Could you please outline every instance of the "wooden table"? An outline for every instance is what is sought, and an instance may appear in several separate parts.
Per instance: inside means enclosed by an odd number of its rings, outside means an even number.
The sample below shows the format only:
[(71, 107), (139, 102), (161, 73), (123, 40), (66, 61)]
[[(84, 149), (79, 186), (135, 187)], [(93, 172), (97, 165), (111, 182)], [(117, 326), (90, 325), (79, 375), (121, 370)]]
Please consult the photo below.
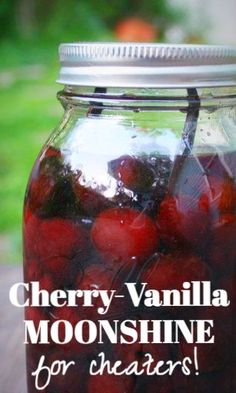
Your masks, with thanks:
[(17, 308), (12, 305), (9, 300), (9, 290), (11, 285), (22, 280), (22, 270), (21, 266), (7, 265), (9, 266), (0, 265), (0, 393), (27, 393), (26, 384), (25, 355), (25, 347), (23, 343), (24, 339), (23, 311), (21, 308)]

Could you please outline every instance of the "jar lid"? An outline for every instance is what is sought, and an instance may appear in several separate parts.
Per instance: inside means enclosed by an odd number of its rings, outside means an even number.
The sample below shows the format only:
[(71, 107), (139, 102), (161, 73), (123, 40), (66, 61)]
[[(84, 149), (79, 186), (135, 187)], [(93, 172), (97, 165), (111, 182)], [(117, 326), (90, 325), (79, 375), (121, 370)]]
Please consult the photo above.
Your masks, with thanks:
[(104, 87), (118, 87), (151, 88), (153, 87), (168, 88), (207, 87), (236, 86), (236, 47), (229, 46), (152, 44), (146, 43), (65, 43), (60, 45), (59, 52), (61, 67), (58, 82), (63, 84), (70, 85)]

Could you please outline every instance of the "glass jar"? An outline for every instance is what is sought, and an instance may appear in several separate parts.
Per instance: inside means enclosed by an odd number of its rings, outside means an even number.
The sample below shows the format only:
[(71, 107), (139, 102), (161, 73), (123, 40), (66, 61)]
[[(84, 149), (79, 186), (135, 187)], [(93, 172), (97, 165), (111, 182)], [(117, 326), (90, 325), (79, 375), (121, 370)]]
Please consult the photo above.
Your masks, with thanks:
[(59, 81), (66, 86), (57, 96), (66, 110), (62, 120), (41, 151), (32, 171), (26, 193), (24, 212), (24, 265), (26, 300), (26, 333), (28, 388), (29, 393), (40, 391), (47, 393), (206, 393), (210, 392), (231, 393), (235, 390), (235, 355), (234, 351), (235, 313), (236, 207), (236, 52), (235, 48), (200, 46), (169, 46), (142, 44), (63, 44), (60, 49), (62, 67)]

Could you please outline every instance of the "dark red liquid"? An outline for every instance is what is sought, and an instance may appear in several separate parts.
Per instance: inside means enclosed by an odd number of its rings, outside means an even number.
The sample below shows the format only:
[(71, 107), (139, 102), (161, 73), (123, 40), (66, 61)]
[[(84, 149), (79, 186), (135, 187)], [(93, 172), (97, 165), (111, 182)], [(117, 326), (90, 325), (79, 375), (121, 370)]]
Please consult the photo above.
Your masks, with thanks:
[[(44, 393), (184, 393), (231, 393), (235, 390), (234, 323), (235, 302), (234, 298), (236, 247), (236, 153), (200, 155), (177, 159), (177, 171), (168, 157), (135, 157), (123, 156), (109, 162), (106, 171), (117, 183), (117, 190), (114, 196), (107, 198), (102, 188), (94, 189), (83, 184), (81, 172), (74, 173), (69, 165), (65, 165), (61, 152), (50, 146), (40, 158), (33, 171), (27, 192), (24, 213), (25, 282), (39, 281), (41, 288), (50, 292), (56, 289), (115, 289), (124, 294), (124, 282), (146, 282), (149, 289), (181, 289), (183, 281), (210, 281), (213, 289), (227, 289), (231, 303), (228, 308), (200, 307), (158, 309), (134, 308), (126, 298), (112, 304), (106, 319), (185, 319), (214, 319), (215, 344), (198, 345), (199, 376), (193, 372), (189, 377), (178, 371), (171, 376), (119, 376), (89, 376), (89, 363), (102, 351), (112, 363), (119, 359), (126, 365), (136, 360), (142, 363), (145, 353), (150, 353), (155, 360), (168, 360), (177, 361), (186, 356), (192, 357), (194, 344), (188, 344), (183, 340), (178, 344), (140, 344), (124, 345), (107, 343), (86, 345), (80, 344), (74, 339), (68, 344), (27, 345), (27, 360), (29, 393), (37, 392), (31, 372), (35, 371), (41, 354), (45, 355), (45, 362), (49, 366), (56, 360), (76, 361), (76, 367), (70, 369), (67, 374), (54, 376)], [(33, 319), (36, 325), (43, 318), (53, 323), (57, 319), (69, 320), (73, 326), (81, 319), (98, 320), (99, 316), (93, 308), (42, 308), (28, 307), (25, 319)]]

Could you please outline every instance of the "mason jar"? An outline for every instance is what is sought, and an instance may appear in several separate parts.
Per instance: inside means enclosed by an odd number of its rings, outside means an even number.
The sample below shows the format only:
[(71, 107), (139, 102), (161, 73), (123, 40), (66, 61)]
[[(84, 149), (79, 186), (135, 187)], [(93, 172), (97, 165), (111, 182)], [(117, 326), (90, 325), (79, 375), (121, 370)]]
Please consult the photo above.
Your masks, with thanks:
[(236, 191), (236, 49), (231, 47), (126, 43), (73, 43), (59, 46), (61, 69), (58, 82), (65, 86), (57, 95), (65, 111), (62, 119), (43, 147), (32, 170), (26, 193), (24, 209), (24, 268), (26, 301), (25, 316), (25, 342), (27, 350), (28, 392), (61, 393), (206, 393), (214, 392), (231, 393), (235, 390), (235, 327)]

